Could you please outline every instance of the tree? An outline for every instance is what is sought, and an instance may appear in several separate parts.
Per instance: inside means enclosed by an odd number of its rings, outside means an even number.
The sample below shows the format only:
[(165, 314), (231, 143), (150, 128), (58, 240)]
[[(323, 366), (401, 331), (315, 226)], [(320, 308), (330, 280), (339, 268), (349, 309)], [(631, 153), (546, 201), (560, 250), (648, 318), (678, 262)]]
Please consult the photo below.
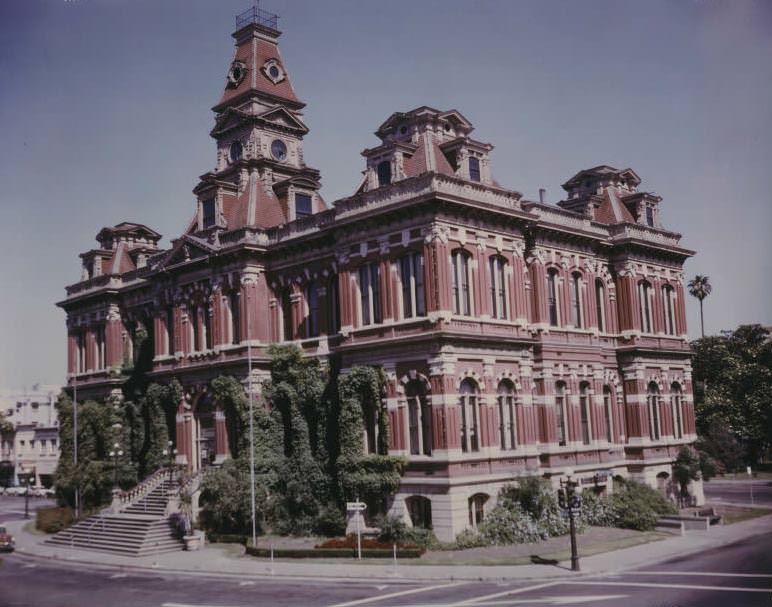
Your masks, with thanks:
[(676, 459), (673, 464), (673, 477), (678, 484), (680, 489), (680, 500), (682, 501), (689, 496), (688, 490), (688, 486), (691, 481), (695, 481), (701, 479), (701, 462), (696, 450), (689, 446), (683, 446), (680, 450)]
[(698, 299), (700, 303), (701, 333), (702, 337), (705, 338), (704, 325), (703, 300), (712, 292), (712, 287), (709, 281), (709, 277), (705, 275), (697, 275), (688, 283), (688, 287), (690, 294)]
[(759, 325), (742, 325), (732, 332), (724, 332), (718, 336), (710, 336), (693, 342), (693, 371), (696, 421), (698, 433), (705, 440), (707, 452), (720, 461), (729, 470), (739, 468), (738, 453), (745, 455), (741, 462), (753, 465), (767, 452), (772, 441), (772, 342), (769, 331)]

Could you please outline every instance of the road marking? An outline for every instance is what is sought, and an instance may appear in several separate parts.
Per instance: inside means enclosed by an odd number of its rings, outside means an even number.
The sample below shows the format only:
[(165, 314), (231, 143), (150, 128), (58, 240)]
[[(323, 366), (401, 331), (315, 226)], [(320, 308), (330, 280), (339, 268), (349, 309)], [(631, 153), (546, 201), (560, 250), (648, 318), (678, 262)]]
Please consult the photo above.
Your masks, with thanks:
[(550, 582), (536, 585), (518, 589), (505, 591), (488, 595), (477, 597), (453, 604), (453, 607), (467, 605), (476, 605), (481, 602), (502, 597), (505, 596), (527, 592), (533, 590), (554, 586), (561, 582)]
[(734, 573), (708, 572), (688, 572), (666, 571), (626, 571), (623, 575), (658, 575), (681, 576), (700, 576), (723, 577), (737, 577), (760, 578), (772, 578), (772, 574), (756, 574)]
[(600, 581), (596, 582), (590, 581), (565, 581), (561, 584), (582, 585), (613, 586), (632, 587), (663, 588), (681, 589), (742, 592), (757, 592), (772, 593), (768, 588), (727, 587), (721, 586), (709, 586), (686, 584), (645, 583)]
[(36, 567), (38, 566), (35, 564), (26, 564), (22, 566), (22, 568), (27, 569), (37, 568)]
[[(494, 601), (478, 602), (474, 603), (475, 607), (503, 607), (519, 605), (543, 604), (554, 605), (564, 605), (584, 603), (590, 602), (595, 603), (600, 601), (626, 598), (630, 595), (621, 595), (594, 595), (572, 596), (558, 596), (538, 598), (515, 599), (499, 601)], [(424, 606), (411, 606), (414, 607), (434, 607), (429, 604)]]
[(243, 581), (239, 583), (239, 586), (248, 586), (255, 585), (255, 582), (253, 581)]
[(387, 599), (435, 590), (468, 584), (468, 582), (455, 582), (457, 583), (444, 584), (418, 588), (383, 595), (336, 604), (329, 607), (351, 607), (355, 605), (362, 605)]
[(110, 579), (119, 579), (128, 577), (128, 574), (124, 573), (117, 573), (110, 576)]
[(224, 607), (226, 606), (218, 605), (193, 604), (182, 603), (170, 602), (164, 602), (161, 607)]
[(381, 591), (387, 588), (389, 586), (385, 585), (376, 585), (375, 588), (380, 591)]

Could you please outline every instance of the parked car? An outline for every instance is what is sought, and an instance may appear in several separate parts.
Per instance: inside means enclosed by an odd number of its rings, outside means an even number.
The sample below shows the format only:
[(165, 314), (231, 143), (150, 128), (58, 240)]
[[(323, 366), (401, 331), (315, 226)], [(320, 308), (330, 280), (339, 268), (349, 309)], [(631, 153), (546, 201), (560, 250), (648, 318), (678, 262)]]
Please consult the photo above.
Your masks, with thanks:
[(0, 551), (12, 552), (15, 548), (15, 542), (13, 537), (9, 534), (4, 526), (0, 526)]
[(13, 487), (8, 487), (5, 492), (6, 495), (13, 496), (19, 496), (24, 495), (26, 488), (19, 486)]

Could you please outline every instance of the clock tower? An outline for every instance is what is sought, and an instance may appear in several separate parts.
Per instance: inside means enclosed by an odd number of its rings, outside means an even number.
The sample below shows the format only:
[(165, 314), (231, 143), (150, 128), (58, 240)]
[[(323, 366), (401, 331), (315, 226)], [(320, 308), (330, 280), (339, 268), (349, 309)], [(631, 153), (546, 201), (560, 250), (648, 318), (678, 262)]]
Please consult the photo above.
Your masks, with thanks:
[(227, 69), (223, 93), (215, 107), (215, 127), (210, 133), (216, 142), (216, 162), (214, 171), (204, 174), (194, 191), (198, 205), (197, 217), (190, 231), (195, 232), (239, 229), (244, 227), (267, 228), (283, 224), (312, 214), (326, 208), (319, 194), (320, 182), (319, 171), (306, 165), (303, 153), (303, 138), (308, 131), (302, 116), (304, 105), (297, 97), (278, 47), (277, 16), (255, 7), (236, 17), (238, 30), (233, 34), (236, 48), (234, 56)]

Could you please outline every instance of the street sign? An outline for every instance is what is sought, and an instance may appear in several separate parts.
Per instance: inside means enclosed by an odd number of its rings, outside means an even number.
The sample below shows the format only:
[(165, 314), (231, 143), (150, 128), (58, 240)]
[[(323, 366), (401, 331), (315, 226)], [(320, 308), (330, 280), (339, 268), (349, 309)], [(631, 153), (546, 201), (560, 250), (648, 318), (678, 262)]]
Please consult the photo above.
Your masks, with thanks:
[(367, 506), (365, 502), (347, 502), (346, 507), (347, 511), (352, 512), (360, 512), (366, 510)]

